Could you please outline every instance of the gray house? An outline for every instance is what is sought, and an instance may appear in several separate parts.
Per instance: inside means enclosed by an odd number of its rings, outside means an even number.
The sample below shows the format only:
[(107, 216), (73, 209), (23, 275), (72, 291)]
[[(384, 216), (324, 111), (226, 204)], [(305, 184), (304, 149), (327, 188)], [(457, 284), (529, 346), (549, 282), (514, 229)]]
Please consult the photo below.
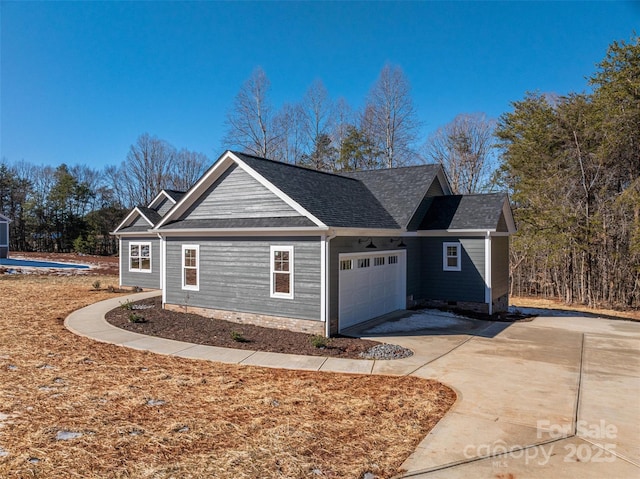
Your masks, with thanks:
[[(159, 207), (161, 194), (148, 208), (135, 208), (113, 234), (119, 235), (121, 246), (121, 284), (161, 288), (163, 307), (239, 322), (245, 322), (330, 336), (382, 314), (418, 305), (433, 306), (445, 305), (490, 313), (505, 310), (508, 304), (509, 257), (509, 235), (516, 232), (507, 194), (453, 195), (441, 166), (431, 165), (337, 174), (325, 173), (227, 150), (189, 191), (165, 211)], [(145, 274), (150, 281), (141, 282)]]
[(0, 258), (9, 258), (9, 224), (11, 220), (4, 215), (0, 214)]
[(147, 207), (139, 206), (132, 210), (114, 232), (119, 238), (119, 246), (120, 256), (119, 261), (120, 285), (135, 286), (153, 289), (158, 289), (162, 288), (161, 279), (162, 258), (160, 253), (161, 241), (158, 234), (153, 232), (153, 228), (182, 197), (185, 193), (171, 190), (162, 190)]

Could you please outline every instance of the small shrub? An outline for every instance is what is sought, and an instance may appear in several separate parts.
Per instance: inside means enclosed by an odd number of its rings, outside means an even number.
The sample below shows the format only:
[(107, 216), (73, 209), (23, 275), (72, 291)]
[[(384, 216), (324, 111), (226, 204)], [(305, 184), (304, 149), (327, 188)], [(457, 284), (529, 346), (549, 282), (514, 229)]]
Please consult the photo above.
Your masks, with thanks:
[(94, 290), (100, 290), (101, 286), (101, 281), (99, 280), (95, 280), (92, 284)]
[(141, 323), (145, 321), (145, 318), (142, 316), (134, 312), (131, 312), (129, 315), (129, 321), (133, 323)]
[(237, 331), (231, 331), (230, 334), (233, 341), (240, 342), (248, 342), (248, 340), (244, 337), (242, 333)]
[(115, 289), (113, 285), (109, 285), (107, 288), (108, 292), (110, 293), (114, 293), (115, 291)]
[(314, 335), (309, 338), (311, 344), (316, 348), (323, 349), (327, 347), (328, 343), (328, 339), (320, 335)]
[(131, 310), (133, 309), (133, 305), (130, 300), (126, 300), (124, 303), (120, 303), (120, 305), (121, 309), (126, 310)]

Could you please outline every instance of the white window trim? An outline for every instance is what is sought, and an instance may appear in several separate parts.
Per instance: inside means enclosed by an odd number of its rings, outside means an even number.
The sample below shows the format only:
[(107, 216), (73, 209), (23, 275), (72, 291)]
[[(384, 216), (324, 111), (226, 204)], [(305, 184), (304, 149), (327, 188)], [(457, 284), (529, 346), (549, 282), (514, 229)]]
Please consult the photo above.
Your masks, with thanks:
[[(151, 273), (153, 268), (152, 251), (152, 242), (141, 242), (133, 241), (129, 243), (128, 268), (129, 272), (144, 273)], [(149, 246), (149, 269), (137, 268), (131, 268), (131, 252), (132, 246), (136, 245), (139, 247), (139, 251), (141, 251), (142, 246)], [(140, 260), (139, 265), (142, 264)], [(140, 255), (139, 258), (143, 258)]]
[[(181, 277), (182, 289), (184, 290), (199, 291), (200, 279), (200, 258), (199, 245), (182, 244), (181, 265)], [(185, 285), (185, 251), (190, 249), (196, 250), (196, 285)]]
[[(270, 298), (290, 299), (294, 299), (294, 247), (291, 246), (270, 245), (270, 255), (269, 259), (270, 267)], [(274, 253), (277, 251), (285, 251), (289, 253), (289, 263), (290, 289), (290, 293), (281, 293), (275, 292), (274, 275), (276, 272), (274, 268)]]
[[(443, 271), (461, 271), (461, 242), (443, 242)], [(449, 266), (448, 264), (447, 247), (455, 247), (457, 252), (457, 266)]]

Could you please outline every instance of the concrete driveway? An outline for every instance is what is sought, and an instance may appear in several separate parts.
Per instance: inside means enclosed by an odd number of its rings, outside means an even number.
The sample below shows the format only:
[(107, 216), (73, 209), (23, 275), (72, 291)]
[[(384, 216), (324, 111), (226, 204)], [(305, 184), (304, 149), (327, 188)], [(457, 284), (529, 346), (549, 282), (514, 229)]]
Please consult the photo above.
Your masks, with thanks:
[[(116, 328), (105, 321), (104, 315), (126, 298), (115, 298), (94, 304), (73, 313), (65, 320), (66, 327), (77, 334), (121, 346), (190, 358), (269, 367), (367, 374), (410, 375), (442, 381), (456, 390), (459, 400), (402, 465), (406, 473), (398, 477), (429, 478), (482, 478), (503, 479), (526, 478), (640, 478), (640, 323), (548, 312), (530, 322), (504, 323), (472, 320), (430, 311), (395, 318), (376, 329), (371, 324), (365, 336), (411, 348), (415, 354), (408, 358), (392, 361), (327, 358), (240, 350), (198, 345), (137, 334)], [(129, 296), (132, 301), (159, 294), (151, 292)]]
[[(418, 377), (438, 379), (456, 389), (459, 399), (452, 409), (425, 439), (403, 465), (408, 472), (400, 477), (433, 478), (602, 478), (640, 478), (640, 323), (560, 314), (517, 323), (495, 323), (446, 317), (438, 319), (436, 311), (431, 317), (401, 318), (395, 322), (398, 330), (410, 323), (415, 328), (406, 335), (393, 330), (393, 322), (370, 328), (362, 335), (412, 348), (416, 353), (412, 360), (421, 365), (409, 373)], [(419, 330), (421, 320), (426, 327)]]

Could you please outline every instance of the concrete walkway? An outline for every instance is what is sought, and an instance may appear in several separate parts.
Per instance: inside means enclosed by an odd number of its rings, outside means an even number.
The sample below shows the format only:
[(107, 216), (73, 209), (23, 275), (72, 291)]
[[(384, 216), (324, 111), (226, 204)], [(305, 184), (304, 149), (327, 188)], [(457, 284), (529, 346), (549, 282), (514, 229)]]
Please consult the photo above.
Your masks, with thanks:
[(436, 379), (454, 388), (459, 398), (451, 410), (425, 438), (402, 466), (407, 472), (399, 477), (430, 478), (575, 478), (640, 478), (640, 323), (577, 316), (539, 317), (532, 321), (512, 324), (485, 322), (476, 329), (457, 333), (455, 329), (447, 331), (417, 331), (409, 335), (375, 336), (370, 339), (397, 344), (414, 349), (413, 357), (392, 361), (352, 360), (249, 351), (198, 345), (136, 334), (113, 327), (104, 320), (105, 313), (127, 299), (134, 301), (154, 296), (157, 291), (103, 301), (74, 312), (65, 321), (66, 327), (77, 334), (108, 343), (182, 357), (268, 367), (368, 374), (407, 375)]

